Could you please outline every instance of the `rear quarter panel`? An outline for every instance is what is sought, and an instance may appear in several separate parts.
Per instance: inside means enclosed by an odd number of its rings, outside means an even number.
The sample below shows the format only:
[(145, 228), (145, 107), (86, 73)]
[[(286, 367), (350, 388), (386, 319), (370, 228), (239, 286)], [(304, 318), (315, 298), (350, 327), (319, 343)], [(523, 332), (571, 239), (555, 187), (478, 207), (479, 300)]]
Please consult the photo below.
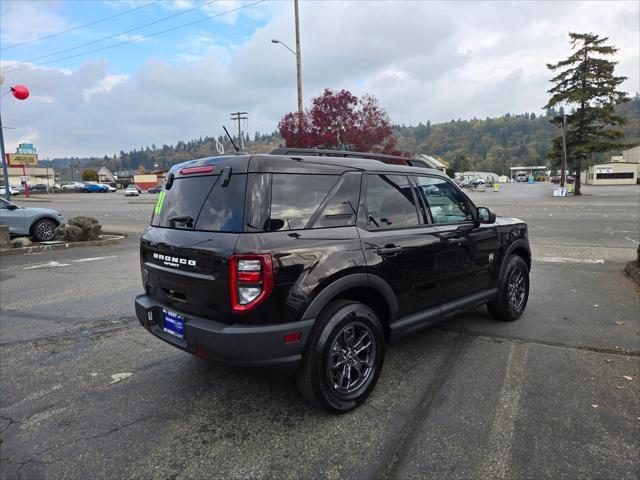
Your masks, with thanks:
[(274, 289), (272, 294), (255, 310), (239, 315), (236, 321), (248, 323), (271, 323), (299, 321), (313, 298), (329, 284), (338, 278), (354, 273), (364, 272), (364, 257), (356, 227), (344, 227), (248, 234), (242, 234), (236, 246), (236, 253), (270, 253), (273, 259), (274, 269)]

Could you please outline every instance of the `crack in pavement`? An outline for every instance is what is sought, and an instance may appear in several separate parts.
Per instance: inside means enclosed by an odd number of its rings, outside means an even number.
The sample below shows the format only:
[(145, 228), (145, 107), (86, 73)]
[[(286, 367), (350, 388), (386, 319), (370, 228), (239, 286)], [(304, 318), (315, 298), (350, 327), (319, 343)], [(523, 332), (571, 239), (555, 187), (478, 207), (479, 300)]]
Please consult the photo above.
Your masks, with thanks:
[(484, 333), (464, 330), (465, 331), (452, 328), (435, 328), (444, 332), (450, 332), (469, 335), (478, 338), (483, 338), (516, 342), (561, 348), (584, 351), (617, 355), (631, 357), (640, 357), (640, 351), (621, 348), (616, 349), (603, 347), (598, 347), (586, 345), (572, 344), (564, 342), (559, 342), (535, 339), (524, 337), (505, 335), (493, 335), (488, 333)]
[(403, 459), (407, 451), (406, 446), (416, 433), (420, 420), (427, 417), (430, 413), (434, 401), (437, 397), (442, 388), (449, 379), (451, 373), (461, 352), (472, 341), (463, 333), (461, 333), (458, 340), (441, 362), (436, 370), (439, 372), (429, 385), (423, 395), (420, 401), (408, 417), (408, 419), (399, 433), (389, 443), (394, 446), (390, 454), (388, 454), (374, 476), (374, 478), (383, 480), (395, 478), (394, 471), (395, 469)]
[(47, 342), (54, 343), (67, 340), (78, 340), (92, 335), (99, 334), (110, 333), (131, 328), (140, 324), (136, 318), (135, 320), (130, 320), (126, 323), (120, 323), (120, 324), (108, 327), (100, 327), (85, 329), (79, 332), (66, 332), (44, 336), (21, 340), (18, 340), (0, 343), (0, 347), (19, 345), (23, 344), (41, 342)]

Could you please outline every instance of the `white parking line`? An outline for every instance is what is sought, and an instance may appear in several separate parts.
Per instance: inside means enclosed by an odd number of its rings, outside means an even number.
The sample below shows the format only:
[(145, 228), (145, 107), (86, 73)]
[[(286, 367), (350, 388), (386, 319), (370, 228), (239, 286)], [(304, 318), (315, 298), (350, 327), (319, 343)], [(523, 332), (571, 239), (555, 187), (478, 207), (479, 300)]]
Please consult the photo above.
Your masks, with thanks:
[(640, 242), (637, 241), (628, 237), (625, 237), (625, 240), (627, 240), (637, 245), (640, 245)]
[(572, 258), (550, 257), (533, 257), (534, 262), (547, 263), (558, 263), (562, 264), (569, 263), (596, 264), (605, 264), (604, 259), (578, 259)]
[(66, 263), (61, 263), (54, 261), (28, 266), (23, 268), (24, 270), (31, 269), (48, 268), (61, 267), (70, 266), (70, 264)]
[[(71, 266), (71, 263), (65, 263), (53, 261), (48, 262), (36, 264), (24, 267), (23, 270), (45, 268), (50, 268)], [(85, 262), (96, 261), (113, 258), (117, 258), (117, 255), (111, 255), (113, 256), (94, 257), (90, 257), (71, 260), (72, 263), (81, 263)]]
[(119, 256), (115, 255), (111, 255), (113, 256), (93, 257), (82, 258), (80, 259), (74, 260), (71, 262), (78, 263), (85, 262), (94, 261), (112, 258), (116, 258)]

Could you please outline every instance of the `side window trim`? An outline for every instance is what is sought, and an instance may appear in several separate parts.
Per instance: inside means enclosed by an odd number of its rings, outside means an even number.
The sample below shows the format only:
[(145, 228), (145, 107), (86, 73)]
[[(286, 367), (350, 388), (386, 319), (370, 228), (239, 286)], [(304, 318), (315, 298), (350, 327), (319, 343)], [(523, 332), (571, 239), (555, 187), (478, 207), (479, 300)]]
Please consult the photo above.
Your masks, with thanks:
[(429, 225), (434, 224), (430, 209), (429, 209), (424, 192), (421, 187), (418, 181), (419, 175), (414, 174), (409, 176), (410, 180), (413, 184), (415, 195), (418, 197), (421, 210), (425, 225)]
[[(425, 207), (433, 225), (451, 225), (462, 224), (475, 223), (477, 216), (477, 208), (468, 196), (463, 192), (448, 178), (425, 174), (415, 174), (415, 180), (424, 197)], [(418, 177), (422, 177), (440, 180), (444, 181), (449, 184), (461, 194), (465, 201), (465, 203), (471, 212), (474, 219), (448, 223), (444, 222), (437, 223), (433, 221), (433, 217), (431, 211), (428, 200), (418, 181)]]
[(393, 172), (383, 172), (367, 171), (362, 175), (360, 201), (360, 207), (358, 210), (358, 217), (356, 225), (365, 230), (373, 232), (378, 231), (407, 230), (411, 229), (422, 228), (428, 224), (421, 218), (418, 201), (414, 188), (411, 188), (418, 221), (418, 225), (386, 228), (371, 228), (370, 217), (367, 204), (368, 178), (373, 175), (379, 175), (402, 176), (406, 178), (409, 184), (413, 187), (416, 183), (412, 181), (412, 174)]

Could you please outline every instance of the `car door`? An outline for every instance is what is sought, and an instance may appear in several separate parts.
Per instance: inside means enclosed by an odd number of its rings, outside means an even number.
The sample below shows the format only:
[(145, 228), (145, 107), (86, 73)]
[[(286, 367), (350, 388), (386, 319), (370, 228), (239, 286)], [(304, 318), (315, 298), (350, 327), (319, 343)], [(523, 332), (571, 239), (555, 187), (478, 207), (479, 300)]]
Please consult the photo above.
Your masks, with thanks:
[(431, 221), (438, 231), (442, 248), (436, 255), (434, 268), (437, 274), (443, 275), (443, 301), (449, 301), (461, 298), (491, 287), (491, 269), (497, 257), (498, 247), (498, 239), (497, 230), (490, 225), (482, 225), (475, 221), (475, 208), (466, 196), (451, 182), (444, 177), (416, 176), (422, 199), (426, 204)]
[(23, 234), (27, 233), (25, 229), (25, 210), (20, 208), (13, 204), (3, 199), (0, 199), (0, 224), (8, 225), (9, 227), (10, 234)]
[(441, 283), (433, 276), (434, 256), (441, 247), (439, 233), (436, 228), (426, 222), (415, 191), (408, 177), (404, 175), (369, 173), (364, 177), (361, 210), (358, 227), (366, 263), (370, 274), (378, 276), (387, 282), (395, 293), (399, 308), (399, 317), (425, 310), (440, 303), (442, 294)]

